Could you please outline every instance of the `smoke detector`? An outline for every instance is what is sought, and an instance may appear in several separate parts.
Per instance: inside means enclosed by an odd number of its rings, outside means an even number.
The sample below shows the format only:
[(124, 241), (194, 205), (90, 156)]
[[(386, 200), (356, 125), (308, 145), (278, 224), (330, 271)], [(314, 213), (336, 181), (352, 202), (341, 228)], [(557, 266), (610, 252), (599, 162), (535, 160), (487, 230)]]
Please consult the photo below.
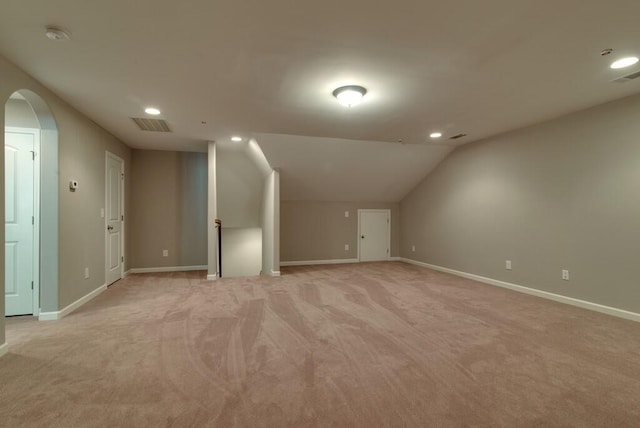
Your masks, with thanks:
[(51, 40), (56, 41), (65, 41), (70, 39), (70, 34), (66, 31), (58, 27), (52, 26), (48, 26), (45, 33), (46, 37)]

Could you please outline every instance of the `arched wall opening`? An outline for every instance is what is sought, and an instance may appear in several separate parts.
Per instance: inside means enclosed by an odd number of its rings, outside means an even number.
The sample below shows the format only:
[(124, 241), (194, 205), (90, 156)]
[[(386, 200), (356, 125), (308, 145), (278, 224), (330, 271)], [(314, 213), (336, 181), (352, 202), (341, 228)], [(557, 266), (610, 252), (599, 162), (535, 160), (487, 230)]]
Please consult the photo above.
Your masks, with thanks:
[[(14, 92), (5, 103), (5, 133), (8, 128), (17, 127), (33, 127), (39, 129), (39, 200), (36, 204), (39, 208), (39, 223), (37, 228), (39, 237), (38, 264), (38, 274), (39, 290), (38, 307), (33, 308), (35, 314), (58, 311), (58, 273), (59, 177), (58, 142), (58, 128), (52, 113), (45, 101), (37, 94), (29, 90), (23, 89)], [(32, 118), (23, 110), (23, 114), (17, 115), (13, 113), (16, 109), (12, 107), (11, 102), (18, 106), (26, 103), (32, 112)]]

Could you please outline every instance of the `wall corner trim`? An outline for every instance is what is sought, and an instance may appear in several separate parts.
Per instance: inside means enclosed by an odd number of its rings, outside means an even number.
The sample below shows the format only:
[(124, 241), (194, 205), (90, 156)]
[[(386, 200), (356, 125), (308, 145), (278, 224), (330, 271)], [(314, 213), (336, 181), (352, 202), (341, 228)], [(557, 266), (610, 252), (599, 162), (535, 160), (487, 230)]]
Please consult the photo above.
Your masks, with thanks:
[(296, 261), (281, 261), (279, 266), (296, 266), (319, 265), (340, 264), (359, 263), (359, 260), (356, 258), (352, 259), (345, 259), (323, 260), (318, 260)]
[(8, 348), (9, 348), (7, 343), (6, 342), (1, 345), (0, 346), (0, 357), (4, 356), (5, 355), (8, 353)]
[(44, 321), (57, 320), (61, 319), (69, 314), (78, 308), (91, 300), (96, 297), (107, 289), (106, 283), (70, 304), (63, 309), (59, 311), (49, 312), (40, 312), (38, 317), (39, 321)]
[(271, 276), (277, 277), (281, 276), (281, 272), (279, 271), (275, 271), (271, 270)]
[(640, 314), (591, 302), (552, 293), (511, 283), (506, 282), (468, 273), (405, 258), (401, 258), (401, 261), (414, 265), (429, 268), (438, 271), (448, 273), (487, 284), (509, 289), (515, 291), (570, 305), (633, 321), (640, 322)]
[(171, 272), (190, 271), (207, 270), (209, 266), (205, 265), (200, 265), (196, 266), (185, 266), (163, 267), (139, 268), (131, 268), (128, 272), (132, 274), (141, 273), (150, 273)]

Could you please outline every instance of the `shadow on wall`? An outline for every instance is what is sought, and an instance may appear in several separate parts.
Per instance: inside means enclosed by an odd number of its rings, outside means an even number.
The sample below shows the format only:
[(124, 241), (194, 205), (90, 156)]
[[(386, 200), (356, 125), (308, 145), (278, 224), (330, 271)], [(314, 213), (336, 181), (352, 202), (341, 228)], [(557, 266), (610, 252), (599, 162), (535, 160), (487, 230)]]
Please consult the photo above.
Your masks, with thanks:
[(206, 265), (207, 254), (207, 156), (202, 153), (197, 153), (185, 152), (175, 160), (178, 162), (178, 184), (175, 188), (179, 209), (177, 213), (178, 217), (177, 221), (178, 227), (177, 235), (181, 241), (176, 255), (180, 265)]

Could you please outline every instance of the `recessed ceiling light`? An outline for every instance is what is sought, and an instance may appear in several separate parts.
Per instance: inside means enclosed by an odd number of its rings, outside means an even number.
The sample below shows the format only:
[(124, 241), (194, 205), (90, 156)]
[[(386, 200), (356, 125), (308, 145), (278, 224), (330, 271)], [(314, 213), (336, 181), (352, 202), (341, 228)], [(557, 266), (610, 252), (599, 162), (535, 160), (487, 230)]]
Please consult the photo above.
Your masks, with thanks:
[(355, 85), (349, 85), (347, 86), (339, 87), (333, 91), (333, 95), (337, 98), (339, 102), (348, 107), (350, 107), (360, 102), (363, 98), (367, 91), (364, 87)]
[(637, 63), (638, 63), (639, 59), (638, 57), (627, 57), (620, 59), (612, 63), (610, 67), (613, 69), (617, 69), (624, 68), (631, 66)]
[(145, 109), (145, 113), (149, 114), (150, 115), (160, 115), (161, 113), (161, 111), (159, 109), (151, 107)]
[(230, 139), (234, 142), (240, 142), (242, 141), (242, 137), (236, 136), (234, 136)]
[(62, 41), (69, 40), (70, 38), (70, 34), (66, 31), (60, 28), (52, 26), (48, 26), (46, 29), (45, 34), (48, 39), (55, 41)]
[(430, 138), (435, 139), (442, 137), (442, 133), (438, 132), (434, 132), (430, 134)]

